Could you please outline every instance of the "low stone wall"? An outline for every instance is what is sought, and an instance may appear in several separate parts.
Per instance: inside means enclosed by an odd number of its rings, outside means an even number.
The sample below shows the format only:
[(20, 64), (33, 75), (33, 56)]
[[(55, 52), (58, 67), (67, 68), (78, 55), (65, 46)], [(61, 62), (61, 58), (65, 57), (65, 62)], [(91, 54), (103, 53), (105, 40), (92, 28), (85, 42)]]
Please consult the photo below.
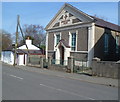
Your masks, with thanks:
[(92, 61), (92, 67), (91, 65), (92, 69), (92, 75), (104, 77), (114, 78), (118, 78), (118, 73), (119, 71), (117, 70), (120, 70), (120, 63), (113, 62), (103, 61)]
[(59, 65), (52, 65), (47, 68), (49, 69), (56, 70), (66, 72), (67, 68), (67, 66)]

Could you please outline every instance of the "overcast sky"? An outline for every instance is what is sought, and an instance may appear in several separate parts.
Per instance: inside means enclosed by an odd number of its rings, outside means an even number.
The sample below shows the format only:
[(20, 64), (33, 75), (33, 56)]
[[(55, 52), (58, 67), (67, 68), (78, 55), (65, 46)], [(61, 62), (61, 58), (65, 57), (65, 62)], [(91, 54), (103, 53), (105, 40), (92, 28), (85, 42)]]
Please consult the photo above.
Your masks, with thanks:
[[(20, 16), (20, 21), (21, 25), (28, 24), (38, 24), (43, 26), (44, 27), (45, 27), (58, 11), (64, 4), (64, 2), (3, 2), (2, 5), (2, 28), (8, 32), (12, 33), (11, 34), (15, 32), (16, 28), (17, 18), (18, 13)], [(95, 15), (95, 14), (101, 17), (105, 17), (107, 20), (107, 21), (111, 22), (115, 24), (118, 24), (118, 3), (116, 2), (71, 2), (73, 3), (69, 2), (69, 4), (70, 4), (82, 11), (90, 15)]]

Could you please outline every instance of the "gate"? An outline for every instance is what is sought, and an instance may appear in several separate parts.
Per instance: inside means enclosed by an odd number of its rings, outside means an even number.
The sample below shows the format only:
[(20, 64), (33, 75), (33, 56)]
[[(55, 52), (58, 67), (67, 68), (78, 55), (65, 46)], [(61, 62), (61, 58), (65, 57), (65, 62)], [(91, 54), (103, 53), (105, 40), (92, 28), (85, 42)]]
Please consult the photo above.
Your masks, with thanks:
[(48, 59), (45, 59), (44, 57), (43, 62), (43, 66), (44, 68), (48, 68)]
[(74, 73), (83, 74), (87, 74), (91, 75), (92, 74), (92, 70), (89, 66), (88, 68), (87, 65), (88, 61), (86, 60), (74, 59), (74, 65), (73, 63), (74, 67), (73, 65), (74, 71), (73, 69)]
[[(40, 64), (43, 63), (44, 63), (45, 66), (48, 66), (46, 65), (47, 63), (45, 59), (44, 61), (44, 56), (42, 55), (32, 55), (28, 56), (27, 66), (28, 65), (35, 66), (39, 66), (40, 68)], [(42, 57), (43, 61), (41, 63), (41, 59)], [(46, 63), (45, 64), (45, 62), (46, 62)]]
[(28, 57), (28, 64), (34, 64), (32, 65), (40, 64), (40, 58), (41, 57), (32, 55)]

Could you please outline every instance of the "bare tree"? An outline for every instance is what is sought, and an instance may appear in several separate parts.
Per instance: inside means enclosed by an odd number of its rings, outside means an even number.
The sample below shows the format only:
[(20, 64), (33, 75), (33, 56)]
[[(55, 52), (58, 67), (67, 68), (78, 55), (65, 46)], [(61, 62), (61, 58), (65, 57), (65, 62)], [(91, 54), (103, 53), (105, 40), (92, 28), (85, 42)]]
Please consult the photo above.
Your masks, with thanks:
[[(22, 36), (20, 32), (18, 32), (18, 43), (24, 42), (23, 41), (23, 40)], [(12, 41), (13, 44), (15, 44), (16, 34), (16, 32), (14, 32), (11, 37), (12, 37), (13, 40)]]
[[(11, 44), (12, 46), (12, 39), (11, 34), (3, 30), (2, 31), (2, 50), (4, 50), (10, 46)], [(0, 33), (0, 35), (1, 35), (1, 34)]]
[(44, 45), (45, 43), (45, 32), (43, 26), (37, 25), (31, 25), (33, 24), (29, 25), (25, 24), (23, 27), (23, 31), (25, 35), (25, 37), (29, 36), (29, 38), (30, 36), (33, 41), (33, 45), (34, 44), (38, 46)]
[(93, 16), (101, 19), (102, 19), (106, 21), (108, 20), (108, 18), (104, 16), (99, 16), (96, 14)]

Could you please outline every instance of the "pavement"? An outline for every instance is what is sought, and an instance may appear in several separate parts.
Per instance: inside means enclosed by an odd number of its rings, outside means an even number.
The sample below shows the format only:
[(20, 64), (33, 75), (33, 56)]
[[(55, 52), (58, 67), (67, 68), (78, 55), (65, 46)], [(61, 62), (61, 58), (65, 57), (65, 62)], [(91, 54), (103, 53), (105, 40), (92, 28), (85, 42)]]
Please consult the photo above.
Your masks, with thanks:
[(33, 71), (39, 73), (48, 74), (46, 75), (51, 75), (55, 76), (64, 77), (77, 80), (88, 82), (97, 84), (110, 86), (113, 87), (118, 87), (118, 79), (115, 79), (103, 77), (92, 76), (81, 74), (72, 73), (68, 73), (60, 71), (55, 70), (51, 70), (43, 68), (37, 68), (39, 67), (35, 68), (37, 67), (23, 66), (17, 66), (15, 67), (20, 68), (24, 70)]
[[(5, 100), (111, 100), (111, 102), (115, 102), (112, 100), (117, 100), (118, 98), (118, 88), (104, 85), (96, 84), (92, 82), (91, 83), (93, 77), (89, 76), (80, 75), (67, 73), (52, 70), (36, 68), (33, 67), (19, 66), (14, 67), (6, 64), (3, 64), (2, 67), (2, 99)], [(102, 81), (98, 79), (95, 79), (94, 82), (98, 82), (96, 80)], [(98, 102), (102, 102), (104, 101), (100, 101)]]

